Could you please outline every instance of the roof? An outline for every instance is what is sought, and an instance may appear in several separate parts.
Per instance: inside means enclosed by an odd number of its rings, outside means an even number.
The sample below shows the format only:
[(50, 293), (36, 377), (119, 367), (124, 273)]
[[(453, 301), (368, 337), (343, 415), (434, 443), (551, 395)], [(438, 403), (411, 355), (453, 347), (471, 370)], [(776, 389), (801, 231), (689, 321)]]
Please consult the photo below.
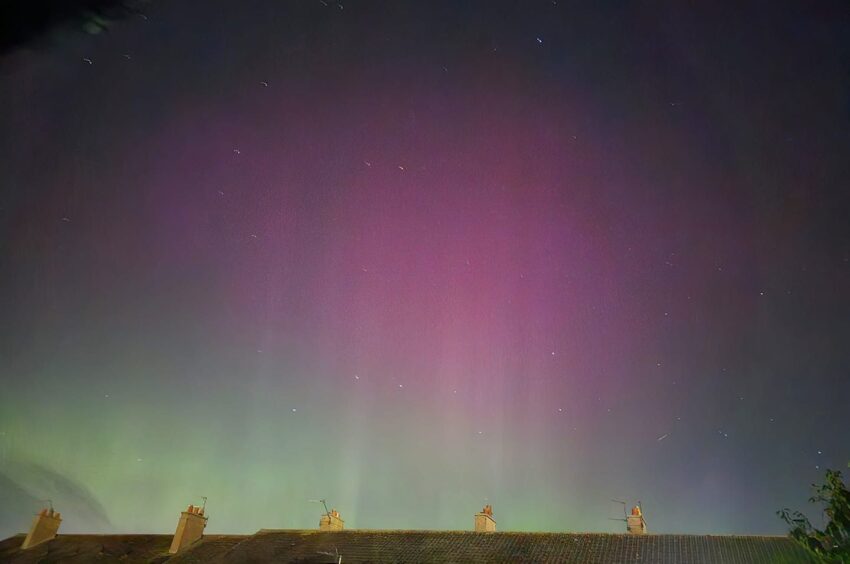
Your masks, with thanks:
[(664, 564), (744, 564), (787, 564), (810, 562), (803, 550), (787, 537), (750, 536), (646, 535), (580, 533), (542, 533), (508, 532), (482, 533), (455, 531), (397, 531), (353, 530), (337, 532), (321, 532), (313, 530), (264, 530), (250, 536), (207, 536), (184, 552), (169, 558), (167, 554), (171, 535), (61, 535), (49, 542), (26, 551), (17, 548), (23, 540), (22, 534), (0, 542), (0, 561), (17, 563), (32, 562), (166, 562), (173, 564), (185, 564), (198, 562), (243, 563), (251, 562), (336, 563), (338, 553), (344, 563), (421, 562), (487, 563), (496, 562), (547, 562), (593, 564), (655, 563)]
[(91, 562), (95, 561), (108, 562), (149, 562), (160, 554), (167, 553), (172, 539), (172, 535), (89, 535), (61, 534), (51, 541), (39, 544), (25, 551), (19, 548), (26, 536), (22, 534), (11, 537), (0, 542), (0, 562), (26, 563), (71, 562)]

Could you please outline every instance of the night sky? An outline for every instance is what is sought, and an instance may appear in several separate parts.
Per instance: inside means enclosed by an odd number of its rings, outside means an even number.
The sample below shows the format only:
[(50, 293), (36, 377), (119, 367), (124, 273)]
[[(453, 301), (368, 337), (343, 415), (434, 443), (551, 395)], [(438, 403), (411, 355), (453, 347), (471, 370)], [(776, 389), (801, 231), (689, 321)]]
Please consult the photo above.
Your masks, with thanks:
[(0, 59), (0, 537), (24, 530), (47, 496), (64, 515), (63, 532), (173, 532), (180, 510), (208, 495), (209, 532), (251, 533), (261, 528), (317, 528), (323, 497), (354, 528), (471, 529), (473, 513), (492, 503), (500, 531), (625, 531), (615, 499), (642, 502), (651, 532), (784, 534), (775, 510), (806, 507), (810, 484), (850, 460), (850, 9), (846, 2), (754, 3), (614, 3), (330, 0), (158, 1), (97, 34), (73, 33), (16, 47)]

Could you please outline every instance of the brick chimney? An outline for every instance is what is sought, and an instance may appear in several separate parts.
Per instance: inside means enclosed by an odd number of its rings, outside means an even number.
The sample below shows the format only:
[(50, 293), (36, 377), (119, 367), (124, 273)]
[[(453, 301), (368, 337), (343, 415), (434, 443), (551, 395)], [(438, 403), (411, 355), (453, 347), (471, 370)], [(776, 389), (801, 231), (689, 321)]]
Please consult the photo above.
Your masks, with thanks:
[(340, 531), (344, 529), (344, 521), (341, 519), (340, 514), (336, 509), (332, 509), (329, 513), (323, 514), (320, 520), (319, 527), (321, 531)]
[(627, 518), (627, 532), (630, 534), (647, 534), (647, 530), (646, 523), (643, 517), (642, 512), (639, 506), (634, 506), (631, 511), (631, 513)]
[(22, 549), (27, 549), (55, 538), (62, 520), (59, 512), (54, 512), (52, 507), (49, 509), (42, 509), (34, 519), (30, 530), (21, 546)]
[(492, 505), (486, 505), (481, 512), (475, 514), (474, 527), (475, 532), (495, 532), (496, 528), (496, 523), (493, 517)]
[(202, 508), (189, 505), (186, 511), (182, 512), (168, 553), (174, 554), (201, 539), (208, 519), (204, 514), (204, 509)]

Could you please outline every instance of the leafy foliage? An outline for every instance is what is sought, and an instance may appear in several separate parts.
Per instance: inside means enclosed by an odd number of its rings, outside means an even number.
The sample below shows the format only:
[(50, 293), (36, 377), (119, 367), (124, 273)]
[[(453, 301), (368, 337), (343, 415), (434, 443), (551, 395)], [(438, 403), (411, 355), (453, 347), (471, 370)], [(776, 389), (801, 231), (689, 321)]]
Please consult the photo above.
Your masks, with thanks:
[(823, 530), (816, 529), (801, 511), (792, 511), (786, 508), (776, 513), (791, 527), (789, 535), (822, 562), (832, 564), (850, 564), (850, 493), (844, 483), (840, 471), (826, 470), (826, 483), (821, 485), (813, 484), (814, 494), (809, 501), (823, 505), (823, 513), (828, 522)]

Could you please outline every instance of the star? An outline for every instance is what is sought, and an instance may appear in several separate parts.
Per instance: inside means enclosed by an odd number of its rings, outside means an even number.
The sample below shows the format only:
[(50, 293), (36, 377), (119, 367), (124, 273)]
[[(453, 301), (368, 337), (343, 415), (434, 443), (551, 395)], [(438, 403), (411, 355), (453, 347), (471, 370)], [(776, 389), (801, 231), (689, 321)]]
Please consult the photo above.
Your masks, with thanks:
[(234, 154), (239, 155), (241, 154), (241, 152), (238, 148), (234, 148), (233, 151)]
[(666, 433), (657, 438), (658, 443), (659, 442), (662, 441), (668, 437), (670, 435)]
[(66, 222), (70, 222), (70, 218), (67, 217), (63, 217), (62, 216), (61, 221)]
[(297, 410), (296, 408), (292, 408), (292, 410), (290, 410), (294, 413), (298, 411)]
[(81, 59), (87, 64), (92, 65), (93, 63), (93, 61), (89, 58), (85, 58)]
[(261, 81), (260, 84), (264, 87), (268, 87), (268, 82), (264, 81)]
[(541, 37), (537, 37), (536, 40), (538, 44), (542, 44), (543, 42), (543, 41)]

